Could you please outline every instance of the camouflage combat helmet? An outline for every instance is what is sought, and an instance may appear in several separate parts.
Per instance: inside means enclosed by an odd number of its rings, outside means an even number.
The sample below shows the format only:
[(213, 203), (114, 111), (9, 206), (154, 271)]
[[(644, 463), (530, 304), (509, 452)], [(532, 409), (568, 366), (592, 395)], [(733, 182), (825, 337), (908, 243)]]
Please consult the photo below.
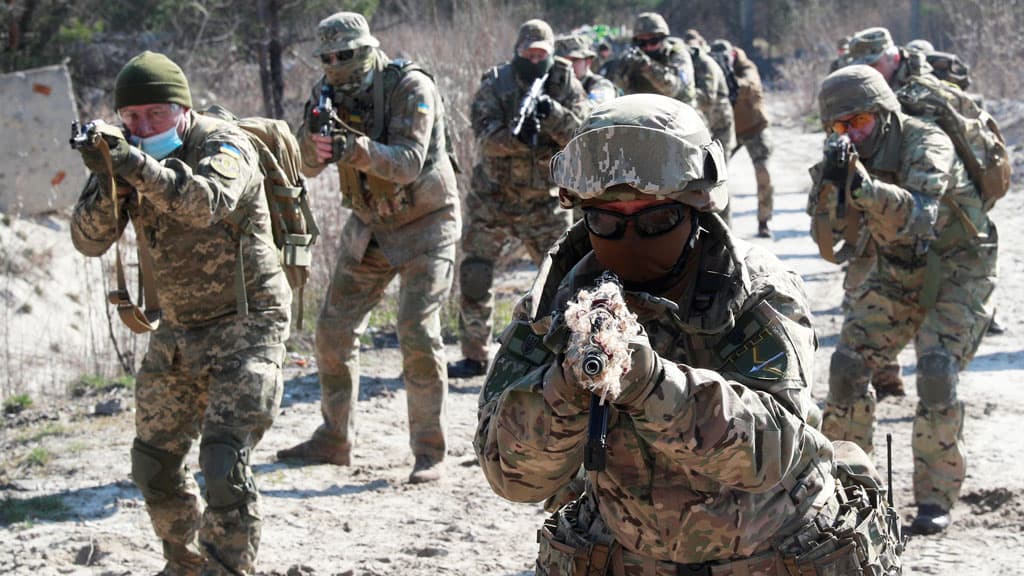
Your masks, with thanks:
[(867, 65), (852, 65), (833, 72), (823, 81), (819, 94), (819, 108), (822, 121), (826, 126), (830, 125), (837, 119), (857, 113), (886, 111), (891, 113), (901, 109), (896, 96), (881, 73)]
[(379, 41), (370, 33), (367, 21), (361, 14), (350, 12), (339, 12), (321, 20), (318, 25), (318, 37), (319, 43), (312, 55), (317, 56), (366, 46), (371, 47), (379, 47)]
[(922, 39), (916, 39), (907, 43), (905, 47), (909, 51), (913, 52), (930, 53), (935, 52), (934, 46), (928, 40)]
[(638, 15), (634, 24), (633, 33), (634, 37), (645, 34), (663, 35), (668, 36), (670, 31), (666, 21), (660, 14), (653, 12), (645, 12)]
[(683, 32), (683, 40), (688, 44), (692, 46), (702, 46), (706, 45), (706, 41), (699, 31), (693, 28), (689, 28)]
[(870, 65), (877, 61), (887, 50), (895, 45), (888, 29), (881, 27), (874, 27), (859, 31), (850, 39), (848, 56), (851, 64), (863, 64)]
[(732, 44), (728, 40), (722, 39), (715, 39), (710, 46), (710, 52), (719, 52), (728, 54), (732, 52), (733, 48)]
[(540, 19), (532, 19), (523, 23), (519, 28), (515, 46), (517, 50), (532, 48), (540, 48), (546, 50), (548, 54), (554, 54), (554, 34), (552, 29), (548, 23)]
[[(575, 137), (550, 161), (554, 183), (560, 187), (560, 203), (567, 208), (588, 200), (616, 201), (655, 197), (659, 199), (667, 198), (705, 210), (724, 208), (728, 202), (726, 161), (720, 142), (712, 139), (702, 119), (692, 107), (675, 99), (655, 94), (636, 94), (613, 99), (597, 107), (576, 132)], [(610, 187), (627, 184), (636, 191), (608, 193)]]
[(583, 59), (596, 57), (596, 53), (590, 49), (589, 42), (581, 35), (570, 35), (558, 38), (555, 42), (555, 54), (560, 57), (575, 59)]

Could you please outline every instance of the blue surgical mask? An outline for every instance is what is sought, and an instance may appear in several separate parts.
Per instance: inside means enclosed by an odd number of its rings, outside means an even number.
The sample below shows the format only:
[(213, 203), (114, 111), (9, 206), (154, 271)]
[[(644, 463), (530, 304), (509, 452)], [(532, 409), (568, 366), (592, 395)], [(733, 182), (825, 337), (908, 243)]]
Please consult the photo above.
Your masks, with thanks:
[(176, 124), (167, 131), (146, 138), (142, 138), (135, 136), (131, 136), (131, 142), (148, 154), (159, 160), (168, 156), (181, 146), (183, 143), (178, 132), (178, 128)]

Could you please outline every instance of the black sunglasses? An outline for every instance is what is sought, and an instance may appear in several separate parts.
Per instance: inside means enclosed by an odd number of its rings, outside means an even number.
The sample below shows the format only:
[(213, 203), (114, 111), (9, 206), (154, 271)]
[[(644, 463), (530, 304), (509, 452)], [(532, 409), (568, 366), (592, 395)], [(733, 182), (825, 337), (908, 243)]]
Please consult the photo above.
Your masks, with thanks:
[(633, 221), (636, 232), (640, 237), (652, 237), (667, 233), (675, 228), (684, 221), (689, 210), (687, 206), (676, 203), (653, 205), (628, 215), (595, 207), (583, 207), (584, 221), (587, 231), (600, 238), (612, 240), (622, 238), (629, 222)]
[(352, 59), (355, 53), (355, 49), (350, 49), (319, 55), (323, 64), (331, 64), (333, 61), (342, 62)]
[(660, 43), (664, 40), (664, 36), (658, 36), (653, 38), (643, 39), (634, 39), (633, 43), (636, 46), (642, 48), (651, 46), (655, 46)]

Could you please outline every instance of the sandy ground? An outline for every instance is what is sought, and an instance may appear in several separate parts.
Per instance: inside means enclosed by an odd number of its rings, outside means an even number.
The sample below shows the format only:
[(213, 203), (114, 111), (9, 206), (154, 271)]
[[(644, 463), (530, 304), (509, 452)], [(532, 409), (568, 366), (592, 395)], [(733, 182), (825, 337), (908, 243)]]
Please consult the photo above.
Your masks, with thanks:
[[(445, 478), (439, 484), (415, 486), (405, 483), (413, 461), (407, 443), (404, 392), (397, 349), (392, 344), (366, 349), (358, 416), (360, 433), (352, 467), (295, 467), (274, 462), (273, 452), (308, 436), (319, 422), (319, 392), (312, 358), (292, 358), (281, 415), (252, 458), (264, 502), (265, 524), (259, 560), (262, 575), (532, 575), (536, 530), (545, 516), (538, 505), (511, 504), (493, 495), (476, 464), (472, 443), (481, 378), (451, 382), (447, 412), (451, 446)], [(6, 421), (0, 437), (0, 507), (38, 507), (60, 500), (65, 511), (61, 519), (0, 524), (0, 574), (144, 574), (157, 572), (163, 564), (139, 494), (130, 482), (128, 452), (132, 436), (131, 410), (111, 417), (91, 416), (67, 407), (37, 410)], [(1024, 303), (1018, 299), (1024, 283), (1024, 196), (1019, 189), (993, 211), (1001, 234), (1001, 282), (995, 297), (1007, 334), (986, 339), (970, 369), (962, 375), (960, 391), (969, 411), (965, 431), (970, 466), (953, 527), (943, 536), (911, 539), (905, 559), (907, 574), (1023, 574), (1020, 552), (1024, 546), (1024, 461), (1017, 459), (1024, 406)], [(817, 355), (815, 397), (824, 399), (828, 362), (840, 327), (841, 272), (819, 258), (806, 232), (809, 222), (803, 211), (808, 183), (806, 168), (819, 156), (821, 134), (803, 134), (797, 126), (775, 126), (776, 152), (771, 164), (776, 188), (774, 240), (754, 239), (756, 204), (753, 170), (744, 151), (732, 161), (733, 216), (738, 235), (768, 247), (805, 277), (822, 345)], [(884, 446), (884, 433), (893, 433), (895, 495), (908, 521), (912, 514), (910, 430), (916, 400), (912, 349), (900, 356), (910, 395), (881, 403), (878, 445)], [(46, 465), (29, 465), (29, 456), (42, 450), (54, 456)], [(195, 450), (187, 460), (194, 471), (198, 469)], [(449, 359), (458, 358), (457, 347), (448, 347)]]

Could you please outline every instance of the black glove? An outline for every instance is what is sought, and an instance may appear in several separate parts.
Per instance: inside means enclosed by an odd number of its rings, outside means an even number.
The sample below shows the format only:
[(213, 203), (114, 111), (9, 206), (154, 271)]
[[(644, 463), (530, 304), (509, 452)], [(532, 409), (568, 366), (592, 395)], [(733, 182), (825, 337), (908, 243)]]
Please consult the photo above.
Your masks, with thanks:
[(551, 97), (545, 94), (540, 96), (537, 100), (537, 103), (535, 109), (535, 114), (538, 120), (543, 120), (549, 117), (554, 107), (554, 102)]
[(517, 139), (524, 144), (532, 148), (536, 145), (536, 138), (540, 131), (540, 121), (536, 116), (532, 116), (525, 119), (519, 132), (516, 136)]

